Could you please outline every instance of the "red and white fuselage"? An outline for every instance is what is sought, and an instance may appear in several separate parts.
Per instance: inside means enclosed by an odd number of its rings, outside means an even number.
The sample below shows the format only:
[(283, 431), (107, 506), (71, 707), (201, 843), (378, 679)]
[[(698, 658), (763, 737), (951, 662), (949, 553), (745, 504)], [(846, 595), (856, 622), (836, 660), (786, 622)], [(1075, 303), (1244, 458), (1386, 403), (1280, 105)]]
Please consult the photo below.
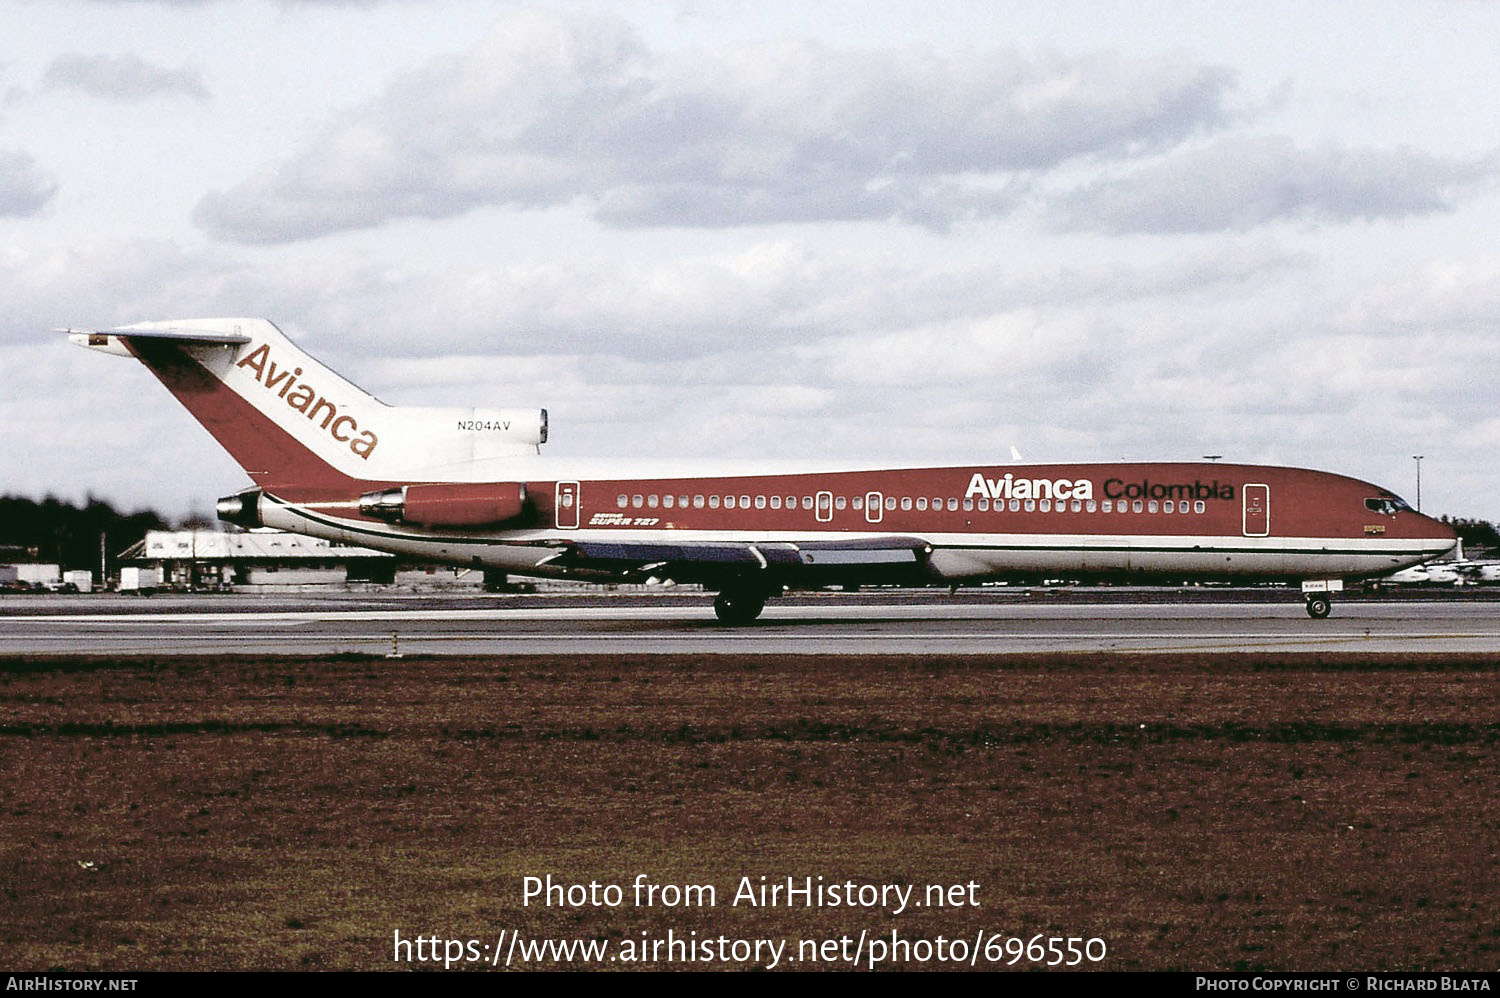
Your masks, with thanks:
[(1262, 580), (1297, 582), (1321, 592), (1347, 579), (1383, 574), (1439, 556), (1455, 544), (1449, 527), (1414, 511), (1386, 489), (1344, 476), (1295, 468), (1209, 463), (1042, 464), (783, 472), (718, 466), (675, 468), (553, 460), (537, 453), (548, 432), (546, 410), (405, 408), (386, 406), (309, 357), (263, 319), (214, 319), (153, 323), (73, 336), (82, 345), (138, 357), (245, 468), (257, 487), (221, 502), (222, 517), (382, 549), (419, 559), (525, 575), (598, 579), (656, 578), (698, 582), (721, 591), (720, 616), (738, 621), (754, 617), (765, 597), (788, 587), (873, 583), (920, 585), (993, 579)]

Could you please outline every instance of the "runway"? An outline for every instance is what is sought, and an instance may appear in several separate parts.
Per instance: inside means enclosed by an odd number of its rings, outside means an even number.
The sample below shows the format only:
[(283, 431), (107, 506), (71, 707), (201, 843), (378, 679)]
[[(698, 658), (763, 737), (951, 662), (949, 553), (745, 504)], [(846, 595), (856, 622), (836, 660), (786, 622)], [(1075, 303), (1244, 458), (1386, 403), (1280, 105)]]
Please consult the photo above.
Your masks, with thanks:
[(1154, 593), (1148, 603), (1113, 593), (1109, 603), (1071, 594), (1065, 599), (929, 594), (870, 597), (807, 596), (772, 602), (755, 625), (736, 629), (717, 624), (704, 598), (667, 597), (612, 600), (604, 597), (546, 601), (489, 597), (431, 598), (365, 596), (338, 599), (227, 597), (223, 596), (46, 600), (30, 597), (0, 602), (0, 654), (243, 654), (260, 656), (358, 654), (445, 655), (565, 654), (987, 654), (1068, 652), (1175, 653), (1287, 652), (1500, 653), (1500, 601), (1346, 599), (1328, 620), (1310, 620), (1293, 592), (1275, 601), (1175, 602)]
[[(891, 915), (855, 909), (526, 905), (522, 877), (549, 874), (567, 882), (717, 884), (726, 902), (742, 876), (935, 885), (978, 884), (983, 905), (915, 908), (898, 916), (903, 939), (1047, 932), (1107, 940), (1110, 970), (1355, 965), (1375, 970), (1491, 965), (1500, 826), (1489, 820), (1500, 772), (1497, 595), (1343, 601), (1329, 620), (1307, 619), (1294, 592), (1217, 592), (805, 594), (775, 603), (756, 627), (720, 629), (704, 596), (399, 596), (394, 594), (0, 598), (0, 808), (6, 816), (8, 889), (0, 961), (88, 969), (389, 969), (393, 935), (527, 929), (532, 938), (835, 938), (891, 932)], [(386, 660), (393, 629), (407, 658)]]

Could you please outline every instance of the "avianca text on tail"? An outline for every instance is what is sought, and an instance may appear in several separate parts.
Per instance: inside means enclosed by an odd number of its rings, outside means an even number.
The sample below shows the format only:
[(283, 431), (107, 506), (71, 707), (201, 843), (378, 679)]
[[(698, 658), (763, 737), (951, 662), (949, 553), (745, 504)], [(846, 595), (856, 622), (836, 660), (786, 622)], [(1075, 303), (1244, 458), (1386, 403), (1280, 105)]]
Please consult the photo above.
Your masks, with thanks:
[(219, 501), (219, 517), (244, 526), (269, 526), (396, 553), (409, 558), (535, 577), (698, 583), (716, 592), (715, 611), (725, 623), (749, 623), (768, 599), (792, 589), (878, 584), (916, 587), (1049, 578), (1151, 582), (1234, 580), (1300, 583), (1311, 616), (1328, 616), (1331, 596), (1350, 579), (1385, 574), (1435, 558), (1455, 546), (1455, 534), (1381, 487), (1337, 474), (1287, 467), (1201, 463), (1020, 464), (786, 472), (717, 464), (683, 467), (555, 460), (540, 454), (549, 434), (547, 409), (389, 407), (317, 361), (264, 318), (213, 318), (140, 323), (122, 328), (69, 333), (83, 347), (140, 360), (245, 469), (252, 486)]
[(340, 443), (347, 442), (352, 453), (367, 460), (379, 442), (377, 436), (371, 430), (361, 430), (353, 415), (339, 413), (337, 404), (328, 400), (309, 384), (297, 380), (303, 376), (303, 367), (289, 369), (283, 364), (279, 371), (275, 360), (271, 357), (269, 344), (261, 343), (235, 363), (236, 367), (254, 371), (256, 381), (314, 423)]

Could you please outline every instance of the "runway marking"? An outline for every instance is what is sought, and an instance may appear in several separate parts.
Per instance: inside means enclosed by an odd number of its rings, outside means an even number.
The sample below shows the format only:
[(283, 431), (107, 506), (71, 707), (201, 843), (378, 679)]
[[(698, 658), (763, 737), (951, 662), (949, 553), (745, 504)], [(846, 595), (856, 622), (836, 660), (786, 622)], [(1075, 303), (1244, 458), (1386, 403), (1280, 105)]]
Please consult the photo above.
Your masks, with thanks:
[(283, 655), (291, 643), (300, 654), (385, 653), (395, 632), (405, 653), (464, 654), (711, 654), (1030, 654), (1073, 651), (1091, 653), (1268, 653), (1327, 650), (1489, 653), (1500, 649), (1500, 605), (1361, 602), (1346, 607), (1349, 616), (1328, 622), (1307, 620), (1297, 605), (1132, 603), (1056, 605), (1030, 601), (1010, 603), (795, 604), (774, 606), (754, 625), (738, 628), (719, 627), (704, 604), (425, 609), (329, 607), (210, 612), (46, 614), (0, 616), (0, 653), (12, 656), (30, 653)]
[[(1366, 643), (1397, 639), (1414, 642), (1487, 640), (1500, 636), (1497, 632), (1479, 632), (1411, 635), (1348, 633), (1311, 635), (1297, 634), (1201, 634), (1146, 633), (1114, 636), (1069, 632), (1033, 634), (1006, 632), (900, 632), (857, 634), (818, 634), (805, 636), (820, 643), (974, 642), (1035, 643), (1073, 641), (1112, 647), (1140, 647), (1141, 642), (1163, 642), (1142, 650), (1152, 650), (1169, 646), (1178, 650), (1226, 651), (1225, 642), (1238, 642), (1241, 648), (1256, 648), (1270, 645)], [(784, 649), (799, 640), (799, 634), (731, 632), (649, 634), (629, 633), (574, 633), (567, 639), (578, 642), (657, 644), (667, 642), (707, 644), (720, 642), (732, 635), (735, 645), (773, 643)], [(401, 642), (556, 643), (559, 635), (524, 632), (506, 633), (432, 632), (413, 630), (399, 633)], [(389, 643), (390, 631), (362, 633), (320, 632), (300, 634), (299, 640)], [(47, 640), (47, 635), (13, 635), (0, 638), (0, 647), (15, 641)], [(192, 636), (163, 633), (150, 636), (152, 641), (192, 640)], [(51, 640), (105, 641), (109, 636), (72, 635)], [(1201, 644), (1207, 639), (1220, 643)], [(147, 640), (143, 637), (125, 640)]]
[[(99, 623), (150, 622), (197, 623), (213, 621), (244, 623), (325, 621), (448, 620), (456, 621), (567, 620), (712, 619), (708, 605), (504, 608), (466, 609), (414, 609), (342, 610), (337, 608), (287, 611), (51, 614), (3, 615), (0, 620), (11, 622), (94, 622)], [(1076, 605), (1048, 605), (1040, 603), (967, 604), (815, 605), (799, 604), (767, 607), (761, 621), (805, 621), (809, 619), (887, 621), (895, 618), (964, 619), (997, 618), (1001, 619), (1130, 617), (1141, 613), (1155, 617), (1166, 611), (1175, 619), (1197, 622), (1216, 617), (1301, 620), (1301, 604), (1262, 603), (1246, 604), (1178, 604), (1170, 603), (1119, 603)], [(1358, 608), (1403, 606), (1395, 602), (1361, 601)], [(1472, 615), (1481, 605), (1456, 604)]]
[[(1454, 640), (1500, 637), (1500, 628), (1410, 635), (1398, 631), (1401, 621), (1384, 619), (1357, 631), (1319, 632), (1253, 631), (1208, 631), (1196, 626), (1191, 633), (1156, 631), (1109, 635), (1074, 630), (1019, 633), (1013, 630), (959, 631), (868, 630), (857, 634), (815, 632), (818, 626), (833, 623), (816, 619), (781, 622), (774, 627), (761, 624), (733, 629), (692, 618), (682, 618), (683, 624), (702, 626), (702, 632), (640, 633), (574, 631), (570, 636), (576, 639), (637, 641), (660, 640), (765, 640), (786, 641), (808, 636), (820, 641), (895, 640), (1121, 640), (1125, 641), (1195, 639), (1266, 641), (1271, 640), (1320, 641), (1374, 640), (1398, 637), (1405, 639)], [(163, 635), (175, 633), (165, 625), (210, 625), (215, 629), (240, 629), (270, 622), (264, 615), (222, 615), (59, 617), (7, 618), (10, 623), (44, 624), (46, 630), (70, 628), (91, 629), (120, 626), (156, 628)], [(391, 628), (413, 638), (451, 637), (478, 640), (485, 637), (557, 641), (558, 633), (529, 631), (451, 632), (394, 627), (364, 634), (344, 633), (343, 637), (389, 637)], [(277, 614), (274, 621), (304, 628), (352, 622), (385, 621), (394, 625), (403, 622), (400, 616), (368, 616)], [(1028, 627), (1046, 626), (1046, 619), (1026, 618)], [(20, 635), (0, 635), (0, 645)], [(414, 623), (430, 619), (410, 616), (407, 620)], [(506, 622), (487, 617), (487, 623), (500, 624)], [(1294, 620), (1285, 622), (1293, 626), (1305, 626)], [(879, 618), (869, 618), (869, 623), (883, 623)], [(301, 637), (318, 637), (304, 632)]]

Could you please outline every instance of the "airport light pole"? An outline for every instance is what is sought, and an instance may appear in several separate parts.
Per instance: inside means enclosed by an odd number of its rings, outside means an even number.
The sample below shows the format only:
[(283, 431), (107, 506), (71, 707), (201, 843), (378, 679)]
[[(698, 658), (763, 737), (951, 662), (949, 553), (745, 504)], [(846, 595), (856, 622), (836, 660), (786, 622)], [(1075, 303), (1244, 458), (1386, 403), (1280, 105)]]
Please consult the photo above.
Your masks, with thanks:
[(1421, 500), (1421, 462), (1425, 455), (1413, 455), (1413, 458), (1416, 463), (1416, 508), (1419, 513), (1422, 507)]

